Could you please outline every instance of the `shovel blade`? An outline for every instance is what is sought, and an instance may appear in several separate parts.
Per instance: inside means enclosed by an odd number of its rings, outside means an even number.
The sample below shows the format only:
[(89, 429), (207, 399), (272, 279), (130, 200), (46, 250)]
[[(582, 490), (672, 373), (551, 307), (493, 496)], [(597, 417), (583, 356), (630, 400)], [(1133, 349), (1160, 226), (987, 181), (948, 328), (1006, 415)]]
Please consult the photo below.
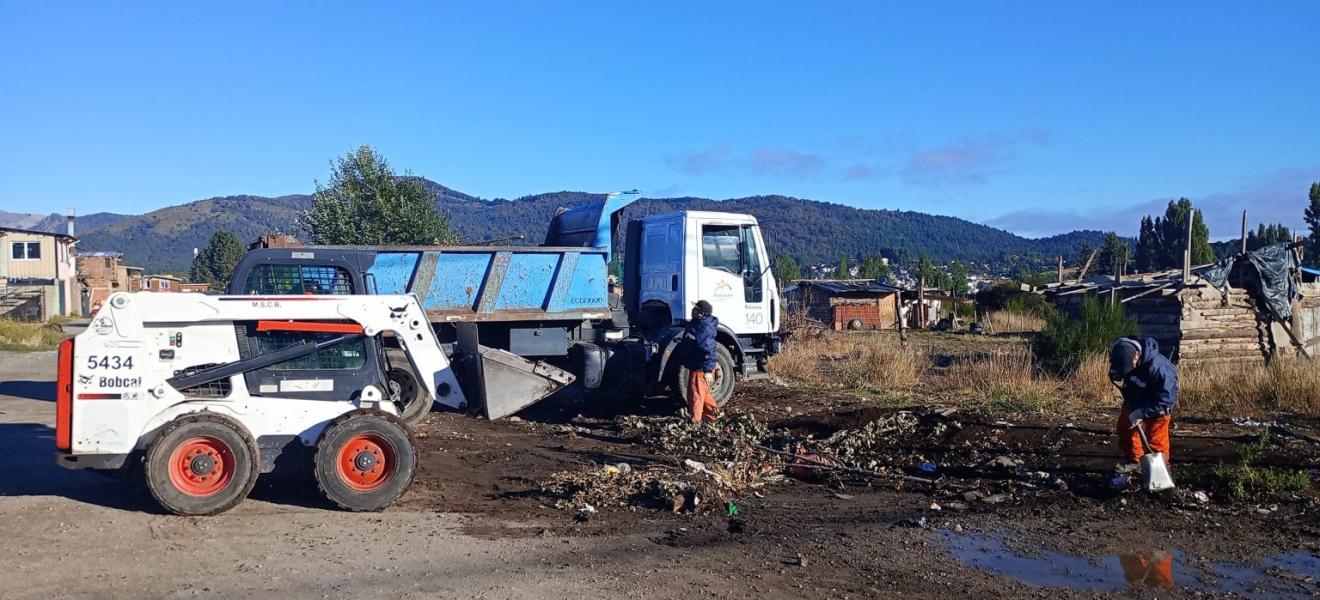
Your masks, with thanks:
[(1144, 482), (1144, 486), (1147, 491), (1158, 491), (1175, 488), (1175, 484), (1168, 468), (1167, 461), (1162, 453), (1150, 453), (1142, 456), (1141, 465)]

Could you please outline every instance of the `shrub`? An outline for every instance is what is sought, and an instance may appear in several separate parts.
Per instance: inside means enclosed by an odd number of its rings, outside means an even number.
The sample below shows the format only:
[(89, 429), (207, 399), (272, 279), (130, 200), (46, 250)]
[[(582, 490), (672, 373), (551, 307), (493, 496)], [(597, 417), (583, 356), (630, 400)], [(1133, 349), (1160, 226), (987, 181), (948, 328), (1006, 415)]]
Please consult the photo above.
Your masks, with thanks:
[(1035, 340), (1034, 349), (1042, 365), (1058, 374), (1070, 374), (1077, 371), (1089, 356), (1105, 354), (1117, 338), (1139, 334), (1135, 320), (1126, 316), (1121, 305), (1105, 303), (1093, 297), (1083, 299), (1079, 320), (1072, 320), (1062, 313), (1055, 313), (1049, 316), (1044, 328)]

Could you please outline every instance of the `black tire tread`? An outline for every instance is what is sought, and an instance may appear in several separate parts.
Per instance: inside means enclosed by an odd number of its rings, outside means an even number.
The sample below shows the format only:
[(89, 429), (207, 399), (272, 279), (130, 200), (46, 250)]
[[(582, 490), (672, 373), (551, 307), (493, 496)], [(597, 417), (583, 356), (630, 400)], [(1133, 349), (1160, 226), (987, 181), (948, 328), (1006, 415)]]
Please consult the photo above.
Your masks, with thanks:
[[(736, 363), (731, 352), (722, 344), (716, 345), (717, 360), (725, 370), (724, 377), (730, 381), (728, 395), (723, 398), (715, 397), (717, 403), (722, 409), (730, 401), (736, 388)], [(687, 379), (689, 370), (680, 364), (673, 372), (673, 381), (671, 386), (680, 402), (687, 402)], [(714, 395), (714, 389), (711, 394)]]
[[(399, 417), (377, 409), (357, 409), (339, 416), (329, 422), (318, 440), (313, 461), (313, 469), (319, 492), (328, 500), (342, 510), (353, 512), (376, 512), (382, 510), (397, 501), (411, 486), (416, 474), (417, 458), (417, 440), (411, 427)], [(395, 496), (377, 507), (362, 507), (346, 504), (338, 499), (332, 490), (327, 489), (327, 482), (323, 480), (320, 467), (326, 438), (346, 422), (367, 416), (378, 417), (398, 426), (407, 436), (407, 448), (395, 450), (410, 453), (412, 458), (412, 468), (407, 475), (407, 479)]]
[[(228, 511), (246, 499), (255, 485), (259, 474), (260, 459), (259, 448), (253, 436), (241, 423), (229, 416), (209, 411), (201, 411), (187, 414), (174, 419), (163, 429), (148, 448), (142, 463), (147, 487), (153, 498), (163, 508), (173, 514), (184, 516), (210, 516)], [(163, 498), (157, 487), (151, 484), (160, 465), (155, 464), (157, 446), (179, 430), (199, 423), (219, 424), (229, 428), (240, 437), (249, 454), (250, 467), (245, 475), (236, 471), (235, 477), (245, 476), (246, 480), (241, 487), (241, 492), (223, 504), (205, 511), (185, 511), (173, 506), (170, 500)], [(168, 470), (168, 454), (172, 452), (172, 448), (163, 459), (167, 462), (163, 467)], [(164, 474), (165, 482), (169, 481), (168, 471)]]

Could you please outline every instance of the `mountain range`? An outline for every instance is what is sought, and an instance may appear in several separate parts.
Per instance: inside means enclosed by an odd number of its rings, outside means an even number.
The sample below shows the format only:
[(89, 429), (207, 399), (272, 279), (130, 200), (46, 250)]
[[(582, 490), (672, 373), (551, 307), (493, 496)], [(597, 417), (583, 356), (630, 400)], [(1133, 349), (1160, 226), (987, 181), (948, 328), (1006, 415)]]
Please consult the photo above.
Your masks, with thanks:
[[(1054, 267), (1054, 256), (1074, 257), (1083, 242), (1097, 248), (1103, 241), (1104, 232), (1084, 231), (1034, 239), (953, 217), (906, 211), (860, 209), (833, 203), (774, 195), (718, 200), (690, 197), (640, 200), (624, 210), (625, 219), (678, 210), (692, 210), (746, 213), (756, 216), (763, 229), (770, 256), (790, 253), (801, 263), (837, 264), (841, 253), (854, 260), (862, 254), (877, 253), (906, 262), (925, 252), (937, 262), (960, 260), (973, 263), (974, 272), (1009, 272), (1023, 265)], [(100, 212), (77, 217), (75, 222), (80, 251), (116, 251), (124, 253), (126, 262), (153, 272), (188, 272), (195, 248), (204, 248), (214, 231), (230, 230), (245, 242), (267, 232), (297, 233), (297, 218), (312, 206), (312, 196), (297, 194), (277, 197), (242, 195), (205, 199), (137, 215)], [(538, 244), (543, 241), (547, 224), (559, 208), (571, 208), (601, 199), (604, 195), (578, 192), (543, 193), (510, 200), (484, 200), (426, 180), (426, 187), (436, 195), (438, 207), (449, 214), (452, 224), (465, 243), (476, 244), (520, 236), (524, 239), (505, 243)], [(0, 212), (0, 226), (55, 232), (66, 232), (66, 218), (60, 214), (42, 215)]]

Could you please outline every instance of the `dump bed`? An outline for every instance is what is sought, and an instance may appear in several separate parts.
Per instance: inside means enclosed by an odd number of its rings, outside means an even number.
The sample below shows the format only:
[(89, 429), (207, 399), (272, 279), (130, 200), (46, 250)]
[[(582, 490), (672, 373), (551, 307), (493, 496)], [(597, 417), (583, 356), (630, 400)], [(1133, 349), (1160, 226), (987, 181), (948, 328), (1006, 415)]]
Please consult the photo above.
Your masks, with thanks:
[(568, 247), (380, 247), (303, 246), (291, 248), (258, 249), (248, 252), (235, 270), (229, 293), (260, 296), (298, 294), (415, 294), (432, 322), (599, 320), (609, 318), (607, 252), (592, 248)]

